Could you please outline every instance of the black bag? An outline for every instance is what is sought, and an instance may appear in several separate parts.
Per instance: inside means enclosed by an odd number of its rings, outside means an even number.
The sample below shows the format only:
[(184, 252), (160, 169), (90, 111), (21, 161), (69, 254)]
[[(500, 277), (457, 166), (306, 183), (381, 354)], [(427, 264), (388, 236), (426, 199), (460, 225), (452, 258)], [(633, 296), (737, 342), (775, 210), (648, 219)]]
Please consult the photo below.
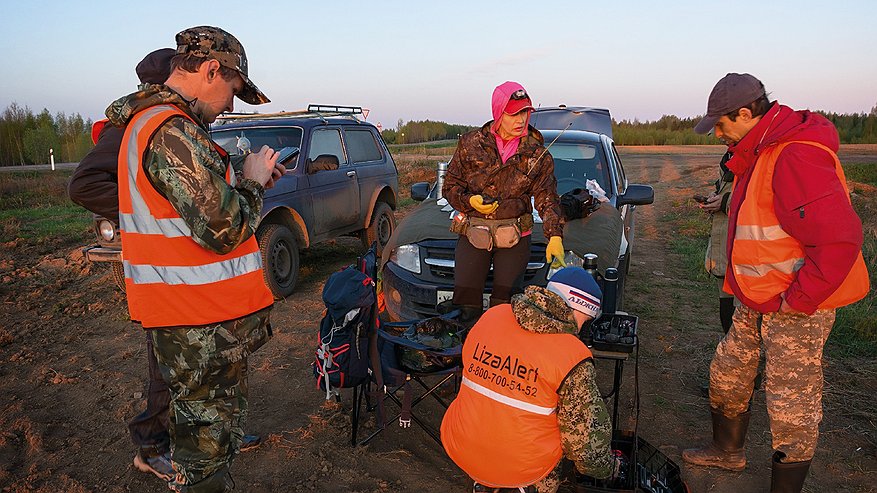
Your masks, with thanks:
[(375, 284), (373, 279), (353, 265), (331, 275), (324, 286), (322, 297), (326, 307), (326, 312), (320, 323), (318, 345), (316, 349), (313, 370), (318, 388), (326, 392), (327, 401), (333, 395), (339, 395), (336, 389), (354, 387), (366, 381), (369, 376), (369, 357), (368, 353), (369, 335), (375, 331)]
[(582, 219), (587, 217), (600, 207), (600, 202), (589, 193), (587, 189), (580, 188), (576, 188), (561, 195), (560, 200), (560, 205), (564, 219), (569, 220)]

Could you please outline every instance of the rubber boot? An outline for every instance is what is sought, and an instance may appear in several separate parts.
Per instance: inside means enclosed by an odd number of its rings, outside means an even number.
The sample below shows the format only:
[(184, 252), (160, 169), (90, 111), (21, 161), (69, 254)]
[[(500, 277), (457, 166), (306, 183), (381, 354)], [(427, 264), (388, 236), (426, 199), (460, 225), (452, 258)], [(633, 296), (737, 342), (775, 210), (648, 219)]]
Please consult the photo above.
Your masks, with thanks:
[(685, 461), (692, 464), (707, 467), (715, 467), (733, 471), (741, 471), (745, 468), (746, 462), (744, 444), (750, 418), (750, 411), (746, 411), (737, 417), (731, 418), (726, 417), (716, 410), (712, 408), (713, 441), (705, 447), (684, 450), (682, 456)]
[(734, 298), (719, 298), (719, 311), (721, 324), (724, 334), (728, 333), (732, 325), (732, 318), (735, 311)]
[(801, 492), (812, 461), (791, 462), (785, 463), (779, 461), (786, 456), (781, 452), (774, 452), (772, 460), (771, 493), (799, 493)]

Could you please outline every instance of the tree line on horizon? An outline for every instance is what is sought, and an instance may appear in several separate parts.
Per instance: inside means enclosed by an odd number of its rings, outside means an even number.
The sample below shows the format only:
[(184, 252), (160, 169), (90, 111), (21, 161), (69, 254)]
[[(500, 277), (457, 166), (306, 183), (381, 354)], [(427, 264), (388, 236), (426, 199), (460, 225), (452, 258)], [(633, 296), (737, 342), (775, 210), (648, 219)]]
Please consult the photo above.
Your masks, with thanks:
[[(693, 129), (702, 117), (682, 118), (666, 114), (656, 121), (623, 120), (619, 121), (612, 120), (613, 139), (617, 145), (705, 145), (721, 143), (714, 136), (694, 134)], [(427, 120), (403, 122), (399, 120), (395, 129), (386, 129), (381, 132), (382, 136), (387, 144), (407, 144), (428, 142), (438, 140), (457, 139), (462, 134), (477, 127)], [(820, 111), (816, 111), (831, 121), (837, 128), (841, 144), (877, 144), (877, 104), (867, 113), (842, 114)]]
[(60, 112), (53, 116), (47, 108), (36, 114), (30, 108), (21, 106), (13, 102), (0, 115), (0, 166), (39, 164), (46, 164), (50, 162), (50, 149), (53, 154), (55, 162), (78, 162), (93, 146), (91, 139), (92, 121), (76, 113), (70, 115)]
[[(53, 115), (45, 108), (39, 113), (35, 113), (29, 108), (13, 102), (0, 113), (0, 166), (44, 164), (49, 162), (49, 151), (53, 149), (55, 162), (79, 162), (93, 146), (91, 139), (92, 121), (76, 113), (68, 115), (62, 112)], [(718, 144), (718, 140), (714, 136), (694, 134), (693, 129), (700, 117), (682, 118), (666, 114), (656, 121), (625, 120), (612, 122), (614, 142), (618, 145), (673, 145)], [(387, 144), (405, 144), (458, 139), (460, 135), (478, 127), (427, 120), (404, 122), (400, 118), (395, 129), (384, 129), (381, 134)], [(877, 144), (877, 104), (867, 113), (842, 114), (818, 111), (835, 125), (842, 144)]]

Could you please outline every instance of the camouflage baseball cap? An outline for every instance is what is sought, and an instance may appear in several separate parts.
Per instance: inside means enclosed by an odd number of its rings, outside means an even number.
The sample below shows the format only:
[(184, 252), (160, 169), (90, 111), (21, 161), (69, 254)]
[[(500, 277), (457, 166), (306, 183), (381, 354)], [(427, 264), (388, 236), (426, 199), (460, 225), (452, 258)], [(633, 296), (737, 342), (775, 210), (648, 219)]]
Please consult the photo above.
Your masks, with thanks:
[(176, 35), (177, 48), (175, 53), (180, 54), (190, 53), (202, 57), (215, 59), (223, 66), (236, 71), (241, 75), (245, 87), (237, 97), (247, 103), (255, 105), (271, 102), (248, 77), (248, 65), (245, 51), (241, 43), (231, 34), (219, 28), (210, 26), (200, 26), (184, 30)]

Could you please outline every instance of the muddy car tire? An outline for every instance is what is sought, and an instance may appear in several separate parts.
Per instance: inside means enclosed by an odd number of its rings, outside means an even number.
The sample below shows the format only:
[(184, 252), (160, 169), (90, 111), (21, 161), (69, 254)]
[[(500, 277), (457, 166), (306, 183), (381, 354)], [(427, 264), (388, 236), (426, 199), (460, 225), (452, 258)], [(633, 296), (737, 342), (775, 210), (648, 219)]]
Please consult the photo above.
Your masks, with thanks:
[(295, 237), (288, 227), (280, 224), (267, 224), (257, 235), (263, 263), (263, 268), (265, 280), (275, 299), (282, 299), (292, 294), (297, 281), (299, 270), (299, 251), (297, 241)]
[(113, 280), (119, 290), (125, 292), (126, 288), (125, 281), (124, 268), (122, 262), (110, 262), (111, 264)]
[(378, 202), (375, 207), (369, 226), (361, 233), (361, 237), (363, 244), (366, 249), (370, 247), (372, 243), (377, 242), (377, 255), (380, 257), (383, 251), (396, 227), (396, 221), (394, 213), (391, 207), (386, 203), (382, 202)]

